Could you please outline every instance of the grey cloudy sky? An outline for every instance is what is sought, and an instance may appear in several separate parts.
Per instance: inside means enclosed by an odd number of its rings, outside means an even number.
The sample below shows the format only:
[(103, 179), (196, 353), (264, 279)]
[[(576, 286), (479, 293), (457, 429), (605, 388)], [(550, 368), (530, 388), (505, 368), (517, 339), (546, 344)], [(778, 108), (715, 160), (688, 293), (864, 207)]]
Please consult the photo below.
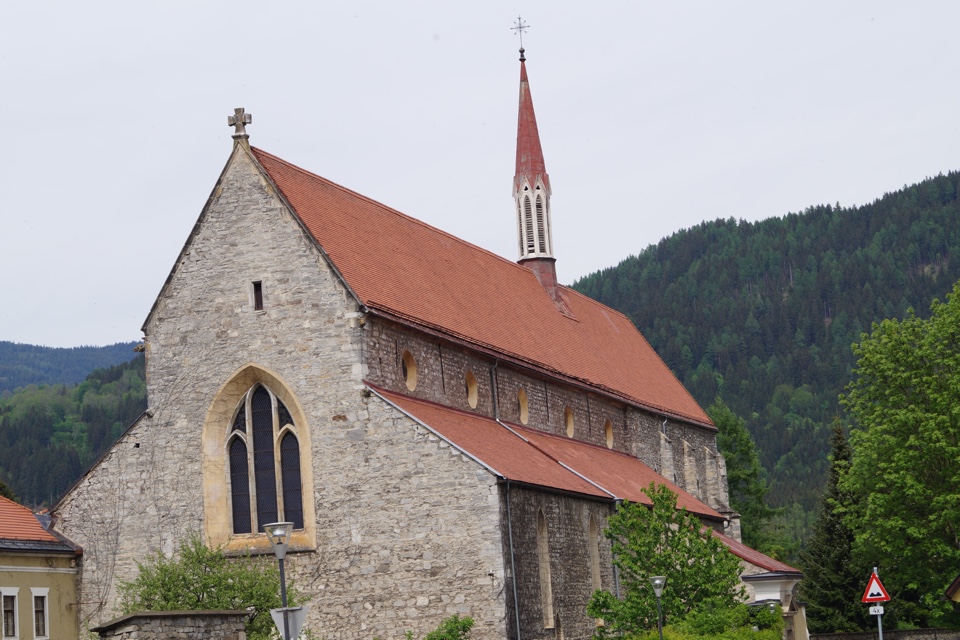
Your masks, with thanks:
[(0, 188), (2, 192), (0, 339), (59, 347), (139, 340), (140, 326), (226, 161), (232, 142), (225, 118), (239, 105), (253, 114), (250, 143), (508, 258), (517, 259), (511, 188), (515, 147), (519, 43), (510, 26), (519, 13), (531, 26), (524, 38), (534, 103), (554, 194), (552, 204), (558, 275), (564, 284), (611, 265), (680, 229), (717, 217), (757, 220), (823, 203), (864, 204), (893, 189), (960, 166), (960, 87), (956, 70), (960, 55), (960, 2), (662, 2), (634, 1), (334, 2), (166, 1), (158, 2), (0, 2)]

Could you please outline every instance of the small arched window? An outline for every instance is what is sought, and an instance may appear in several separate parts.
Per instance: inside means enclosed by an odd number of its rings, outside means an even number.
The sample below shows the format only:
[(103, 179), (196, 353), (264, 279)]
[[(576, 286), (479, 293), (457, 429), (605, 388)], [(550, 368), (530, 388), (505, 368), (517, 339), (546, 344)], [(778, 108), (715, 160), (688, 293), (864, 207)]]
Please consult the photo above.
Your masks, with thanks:
[(518, 401), (519, 420), (524, 425), (528, 424), (529, 416), (529, 408), (527, 395), (524, 389), (520, 388), (517, 395)]
[(401, 372), (403, 376), (405, 384), (410, 392), (416, 389), (418, 377), (418, 368), (413, 354), (408, 350), (404, 350), (401, 357)]
[(257, 384), (245, 394), (238, 405), (228, 438), (229, 474), (233, 533), (255, 533), (265, 524), (280, 521), (293, 521), (295, 529), (304, 529), (299, 443), (296, 433), (296, 427), (285, 405), (265, 386)]
[(468, 371), (465, 376), (465, 389), (468, 405), (472, 408), (476, 408), (478, 404), (478, 383), (476, 378), (472, 372)]

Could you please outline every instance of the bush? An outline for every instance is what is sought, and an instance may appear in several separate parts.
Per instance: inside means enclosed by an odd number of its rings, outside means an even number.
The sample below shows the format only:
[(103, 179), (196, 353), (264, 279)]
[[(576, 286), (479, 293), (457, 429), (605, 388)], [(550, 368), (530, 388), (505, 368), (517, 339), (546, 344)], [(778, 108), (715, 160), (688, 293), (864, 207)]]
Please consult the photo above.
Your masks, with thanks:
[[(180, 545), (174, 557), (167, 559), (159, 551), (144, 563), (137, 563), (140, 574), (132, 581), (118, 584), (120, 610), (124, 615), (135, 611), (210, 610), (232, 610), (251, 609), (251, 616), (247, 619), (246, 630), (248, 640), (268, 640), (275, 629), (268, 610), (281, 607), (279, 591), (280, 587), (278, 565), (272, 558), (227, 558), (220, 548), (210, 550), (196, 533)], [(288, 605), (295, 606), (300, 598), (293, 586), (288, 584)]]

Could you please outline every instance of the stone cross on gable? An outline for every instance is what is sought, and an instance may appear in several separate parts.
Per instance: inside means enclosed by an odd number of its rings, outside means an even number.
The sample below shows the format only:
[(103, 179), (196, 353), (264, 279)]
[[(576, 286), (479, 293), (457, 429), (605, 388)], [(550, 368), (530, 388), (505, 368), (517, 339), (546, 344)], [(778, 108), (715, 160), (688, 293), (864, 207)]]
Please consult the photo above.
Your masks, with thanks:
[(235, 139), (248, 139), (249, 137), (245, 129), (245, 125), (252, 123), (252, 114), (246, 113), (243, 107), (234, 109), (234, 115), (228, 117), (228, 125), (235, 127), (235, 132), (232, 137)]

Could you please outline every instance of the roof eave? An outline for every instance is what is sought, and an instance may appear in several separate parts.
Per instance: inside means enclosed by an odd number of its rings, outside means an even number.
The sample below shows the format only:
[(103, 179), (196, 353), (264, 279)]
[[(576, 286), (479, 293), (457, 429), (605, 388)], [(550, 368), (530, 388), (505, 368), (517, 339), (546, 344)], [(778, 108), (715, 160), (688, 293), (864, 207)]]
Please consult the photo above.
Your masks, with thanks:
[(459, 345), (468, 347), (495, 358), (530, 369), (542, 375), (563, 380), (567, 384), (612, 399), (642, 410), (674, 419), (713, 432), (718, 431), (716, 426), (659, 406), (643, 402), (614, 390), (599, 386), (514, 354), (503, 351), (494, 346), (474, 340), (467, 336), (452, 332), (442, 327), (430, 325), (397, 311), (380, 306), (373, 302), (368, 302), (366, 309), (369, 314), (418, 330)]

